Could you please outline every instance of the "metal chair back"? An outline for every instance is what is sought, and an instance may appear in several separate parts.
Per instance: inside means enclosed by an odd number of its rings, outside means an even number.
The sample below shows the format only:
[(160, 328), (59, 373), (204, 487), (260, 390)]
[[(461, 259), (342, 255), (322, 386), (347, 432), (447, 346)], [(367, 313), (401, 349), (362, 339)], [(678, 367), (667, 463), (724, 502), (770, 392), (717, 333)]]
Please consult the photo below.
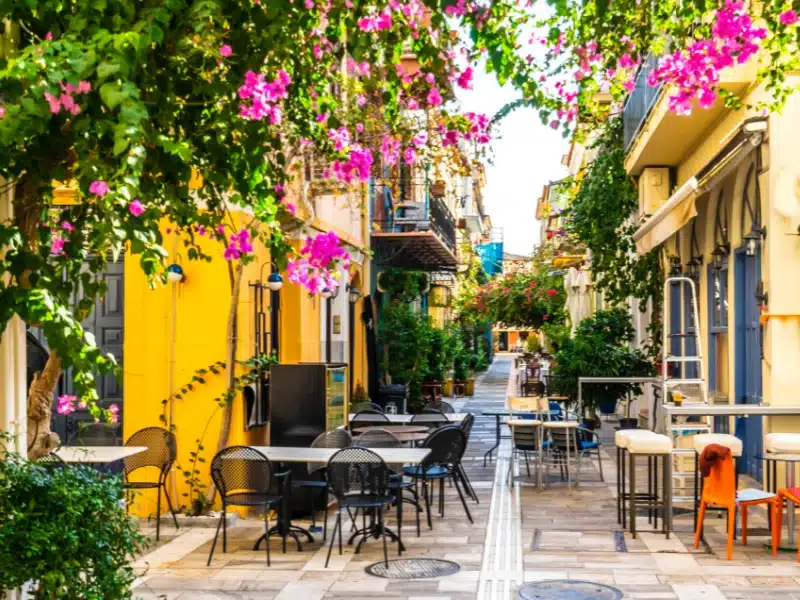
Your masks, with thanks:
[(211, 467), (211, 476), (223, 499), (234, 495), (238, 498), (244, 499), (248, 496), (267, 496), (273, 484), (273, 473), (272, 466), (269, 460), (263, 453), (249, 446), (232, 446), (219, 451), (212, 460)]
[(423, 462), (425, 470), (431, 466), (438, 465), (448, 467), (458, 464), (466, 449), (466, 437), (463, 431), (457, 426), (446, 426), (433, 431), (423, 443), (422, 447), (430, 449), (430, 452)]
[(511, 427), (512, 437), (512, 443), (515, 448), (530, 451), (531, 446), (537, 449), (539, 448), (539, 437), (541, 434), (541, 426), (537, 425), (525, 426), (514, 425), (516, 426)]
[(472, 413), (468, 413), (458, 426), (464, 433), (468, 441), (474, 424), (475, 418)]
[(124, 463), (124, 473), (126, 477), (140, 468), (153, 467), (160, 470), (160, 477), (165, 477), (177, 457), (177, 442), (174, 434), (166, 429), (155, 427), (149, 427), (135, 432), (125, 444), (126, 447), (135, 446), (147, 447), (147, 450), (125, 458)]
[(354, 425), (359, 424), (389, 423), (389, 418), (384, 413), (371, 409), (367, 409), (354, 414), (350, 421), (351, 429)]
[(576, 456), (579, 451), (577, 440), (577, 428), (547, 428), (550, 436), (551, 444), (551, 449), (557, 452), (567, 453), (569, 447), (569, 455)]
[[(338, 449), (347, 447), (353, 445), (353, 439), (350, 433), (346, 430), (342, 428), (338, 428), (333, 430), (322, 433), (313, 441), (310, 447), (315, 448), (334, 448)], [(310, 474), (325, 469), (325, 464), (317, 463), (308, 463), (308, 473)]]
[(424, 406), (423, 411), (434, 410), (440, 412), (444, 414), (455, 414), (455, 409), (450, 403), (443, 401), (437, 402), (430, 402)]
[(379, 405), (375, 403), (371, 402), (362, 402), (352, 406), (350, 412), (353, 413), (358, 413), (363, 411), (372, 410), (376, 411), (380, 413), (385, 413), (384, 409)]
[(48, 454), (43, 456), (36, 460), (36, 464), (49, 468), (66, 468), (68, 464), (55, 453), (57, 452), (52, 452)]
[(78, 423), (78, 430), (68, 439), (67, 446), (87, 446), (91, 447), (108, 446), (121, 446), (121, 441), (120, 430), (119, 426), (106, 423), (86, 423), (84, 424)]
[(329, 488), (339, 502), (349, 496), (360, 495), (382, 497), (387, 495), (390, 473), (386, 464), (380, 456), (367, 448), (355, 447), (349, 447), (338, 451), (329, 460), (327, 464), (327, 475)]
[(449, 421), (445, 414), (436, 410), (424, 409), (423, 412), (413, 415), (409, 424), (416, 425), (424, 425), (430, 428), (435, 428), (449, 423)]
[[(387, 430), (383, 429), (374, 429), (366, 432), (358, 436), (355, 441), (355, 446), (366, 448), (400, 448), (403, 444), (394, 434)], [(393, 473), (399, 473), (403, 471), (403, 465), (393, 465), (388, 467)]]

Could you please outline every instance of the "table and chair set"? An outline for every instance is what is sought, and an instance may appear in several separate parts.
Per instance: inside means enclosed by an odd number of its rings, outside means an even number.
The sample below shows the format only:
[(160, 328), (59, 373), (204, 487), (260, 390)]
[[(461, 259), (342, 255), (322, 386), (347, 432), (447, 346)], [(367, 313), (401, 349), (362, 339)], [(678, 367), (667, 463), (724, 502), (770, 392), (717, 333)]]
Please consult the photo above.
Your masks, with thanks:
[[(457, 491), (467, 517), (472, 522), (466, 498), (479, 501), (461, 463), (474, 421), (474, 415), (429, 409), (415, 415), (385, 415), (376, 404), (350, 415), (350, 429), (339, 428), (320, 434), (309, 447), (232, 446), (219, 451), (211, 461), (211, 476), (221, 498), (220, 519), (212, 542), (207, 565), (211, 563), (221, 530), (223, 551), (227, 550), (227, 511), (233, 507), (244, 507), (264, 513), (265, 533), (255, 542), (254, 551), (265, 540), (274, 535), (281, 536), (285, 553), (287, 536), (293, 538), (301, 552), (300, 536), (313, 541), (312, 533), (291, 523), (292, 490), (302, 488), (316, 493), (324, 506), (323, 545), (327, 538), (328, 498), (335, 497), (337, 513), (326, 561), (327, 568), (337, 535), (340, 554), (343, 546), (343, 510), (349, 515), (352, 531), (347, 544), (356, 544), (356, 553), (369, 538), (383, 539), (384, 560), (388, 561), (387, 539), (397, 543), (399, 554), (404, 550), (401, 533), (404, 503), (415, 508), (417, 536), (421, 535), (420, 514), (426, 513), (428, 528), (433, 529), (431, 506), (437, 481), (439, 485), (439, 514), (444, 517), (445, 482), (450, 481)], [(123, 446), (112, 445), (116, 440), (102, 435), (105, 424), (96, 424), (95, 437), (87, 436), (95, 445), (64, 446), (39, 461), (44, 465), (63, 468), (76, 463), (105, 467), (118, 462), (122, 465), (123, 488), (127, 494), (146, 489), (157, 490), (156, 539), (160, 538), (161, 498), (163, 493), (176, 527), (179, 522), (165, 483), (177, 457), (177, 444), (174, 434), (160, 427), (149, 427), (134, 433)], [(291, 464), (306, 463), (308, 476), (292, 482)], [(387, 511), (396, 508), (397, 530), (393, 531), (386, 524)], [(270, 565), (270, 545), (266, 543), (266, 561)], [(151, 478), (139, 476), (150, 468)], [(274, 525), (270, 522), (273, 510), (277, 517)], [(316, 512), (312, 506), (312, 518), (316, 525)], [(362, 527), (356, 527), (360, 512)]]

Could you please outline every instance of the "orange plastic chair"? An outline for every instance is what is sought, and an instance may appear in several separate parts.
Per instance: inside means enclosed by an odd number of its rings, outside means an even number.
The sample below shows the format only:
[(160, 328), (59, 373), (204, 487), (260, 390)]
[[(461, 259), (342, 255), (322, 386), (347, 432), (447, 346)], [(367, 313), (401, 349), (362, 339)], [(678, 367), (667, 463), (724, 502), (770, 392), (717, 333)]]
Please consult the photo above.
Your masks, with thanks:
[(719, 506), (728, 510), (727, 560), (733, 560), (733, 545), (735, 529), (737, 503), (741, 510), (742, 524), (742, 544), (747, 545), (747, 512), (750, 505), (768, 504), (772, 515), (772, 554), (776, 555), (780, 537), (779, 510), (779, 497), (774, 495), (747, 500), (737, 498), (735, 467), (733, 457), (729, 455), (723, 460), (716, 463), (712, 468), (710, 475), (704, 479), (694, 543), (694, 547), (698, 548), (702, 535), (703, 525), (706, 509), (709, 505)]
[[(783, 505), (784, 501), (790, 502), (800, 506), (800, 488), (796, 487), (791, 488), (782, 488), (778, 490), (777, 525), (776, 523), (777, 531), (778, 545), (780, 545), (781, 532), (783, 512)], [(800, 548), (798, 548), (798, 562), (800, 562)], [(800, 524), (798, 526), (800, 529)]]

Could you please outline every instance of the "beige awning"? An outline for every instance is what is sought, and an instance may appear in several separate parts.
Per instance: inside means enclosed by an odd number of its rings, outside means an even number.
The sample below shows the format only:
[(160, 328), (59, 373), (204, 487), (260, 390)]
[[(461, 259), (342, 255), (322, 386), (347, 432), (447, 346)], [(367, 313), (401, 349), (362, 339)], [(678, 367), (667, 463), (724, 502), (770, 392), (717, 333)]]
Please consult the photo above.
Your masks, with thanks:
[(760, 119), (748, 119), (741, 126), (733, 141), (703, 169), (687, 181), (667, 200), (665, 204), (643, 223), (634, 234), (633, 238), (636, 245), (637, 254), (644, 254), (657, 247), (690, 222), (696, 215), (695, 200), (703, 194), (712, 190), (714, 186), (733, 171), (762, 141), (767, 122)]

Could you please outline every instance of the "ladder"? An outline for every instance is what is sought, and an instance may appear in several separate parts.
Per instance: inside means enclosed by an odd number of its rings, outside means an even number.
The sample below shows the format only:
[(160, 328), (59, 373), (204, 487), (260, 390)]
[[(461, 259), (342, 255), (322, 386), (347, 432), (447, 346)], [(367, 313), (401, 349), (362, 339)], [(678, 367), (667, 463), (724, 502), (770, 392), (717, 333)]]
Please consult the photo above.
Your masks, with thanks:
[[(664, 281), (662, 310), (663, 318), (662, 325), (661, 402), (669, 402), (673, 393), (678, 392), (682, 394), (684, 403), (701, 403), (708, 404), (708, 396), (702, 352), (696, 288), (694, 280), (685, 276), (669, 276)], [(711, 433), (710, 419), (706, 416), (700, 422), (676, 422), (672, 418), (666, 424), (667, 431), (662, 432), (672, 437), (675, 447), (673, 451), (673, 501), (693, 501), (693, 491), (689, 490), (694, 479), (694, 452), (691, 437), (697, 433)], [(690, 309), (693, 332), (686, 331), (690, 314), (684, 316), (680, 333), (668, 333), (671, 314), (671, 293), (674, 285), (680, 285), (680, 302), (683, 306), (683, 293), (687, 285), (690, 292)], [(672, 339), (680, 340), (680, 354), (670, 354)], [(680, 365), (681, 377), (671, 377), (672, 365)], [(688, 345), (685, 341), (694, 340), (692, 355), (683, 355)]]

